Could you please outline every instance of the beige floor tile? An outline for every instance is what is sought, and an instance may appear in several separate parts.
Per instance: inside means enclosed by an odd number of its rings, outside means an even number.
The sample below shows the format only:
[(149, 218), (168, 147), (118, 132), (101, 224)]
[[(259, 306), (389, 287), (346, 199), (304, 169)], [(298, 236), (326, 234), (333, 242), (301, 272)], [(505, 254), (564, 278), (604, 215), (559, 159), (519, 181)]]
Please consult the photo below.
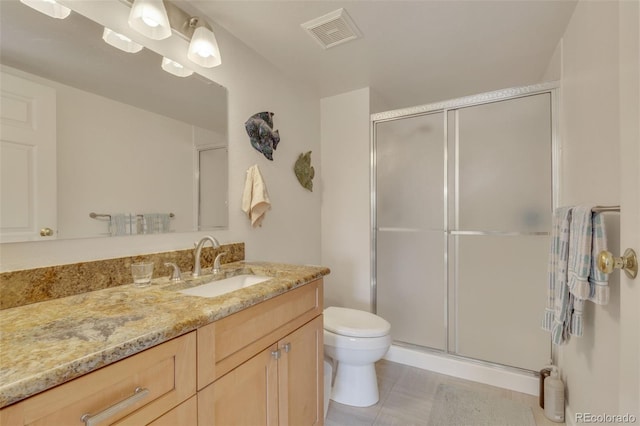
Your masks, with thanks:
[(374, 406), (362, 408), (346, 406), (331, 400), (325, 426), (414, 426), (428, 425), (428, 421), (437, 389), (440, 383), (452, 384), (474, 390), (482, 390), (496, 396), (512, 399), (526, 404), (531, 407), (537, 426), (547, 426), (562, 425), (548, 420), (539, 406), (537, 397), (479, 383), (440, 374), (383, 360), (376, 363), (380, 396), (380, 401)]

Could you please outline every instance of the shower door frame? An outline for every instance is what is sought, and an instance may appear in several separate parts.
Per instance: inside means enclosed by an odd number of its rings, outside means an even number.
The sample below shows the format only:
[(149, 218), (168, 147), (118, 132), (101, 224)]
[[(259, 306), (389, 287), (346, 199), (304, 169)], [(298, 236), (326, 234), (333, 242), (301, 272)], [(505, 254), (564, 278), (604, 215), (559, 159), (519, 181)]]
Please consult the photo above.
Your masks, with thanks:
[[(454, 186), (455, 196), (458, 197), (457, 178), (451, 186), (449, 180), (449, 112), (461, 108), (482, 105), (546, 93), (550, 93), (551, 133), (551, 204), (552, 210), (558, 206), (560, 182), (559, 177), (559, 165), (561, 161), (561, 150), (559, 136), (559, 82), (555, 81), (532, 85), (503, 89), (435, 103), (371, 114), (370, 119), (370, 248), (371, 281), (370, 290), (372, 312), (377, 313), (377, 192), (376, 183), (377, 169), (376, 146), (376, 124), (442, 112), (444, 122), (443, 143), (444, 185), (443, 189), (444, 261), (442, 266), (444, 274), (444, 312), (445, 346), (444, 350), (401, 342), (392, 342), (396, 345), (434, 353), (503, 369), (520, 371), (531, 374), (531, 370), (468, 357), (456, 353), (451, 347), (450, 294), (451, 267), (449, 258), (450, 236), (464, 234), (466, 231), (451, 231), (449, 224), (449, 187)], [(552, 359), (553, 349), (549, 338), (549, 359)], [(495, 235), (494, 231), (481, 232), (482, 235)], [(534, 235), (548, 235), (551, 233), (538, 233)], [(458, 173), (456, 162), (454, 173)]]

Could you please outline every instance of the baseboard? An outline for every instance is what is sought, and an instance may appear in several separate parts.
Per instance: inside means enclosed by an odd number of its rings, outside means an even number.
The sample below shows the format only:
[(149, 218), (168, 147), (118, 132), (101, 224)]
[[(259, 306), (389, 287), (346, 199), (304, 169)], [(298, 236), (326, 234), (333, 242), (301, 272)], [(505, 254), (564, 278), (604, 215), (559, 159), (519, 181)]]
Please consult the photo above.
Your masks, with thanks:
[(435, 372), (482, 383), (536, 396), (539, 392), (539, 379), (532, 375), (491, 366), (478, 364), (473, 362), (457, 359), (434, 353), (424, 352), (399, 346), (393, 344), (383, 359)]

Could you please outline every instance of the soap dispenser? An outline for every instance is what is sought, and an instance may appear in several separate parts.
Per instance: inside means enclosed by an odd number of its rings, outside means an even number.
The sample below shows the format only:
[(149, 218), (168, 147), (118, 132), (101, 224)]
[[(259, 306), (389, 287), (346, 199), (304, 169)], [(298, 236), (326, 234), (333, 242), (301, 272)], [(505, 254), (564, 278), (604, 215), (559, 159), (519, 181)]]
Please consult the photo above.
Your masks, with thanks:
[(544, 379), (544, 415), (550, 420), (554, 422), (564, 422), (565, 414), (564, 384), (560, 378), (557, 367), (552, 366), (550, 376)]

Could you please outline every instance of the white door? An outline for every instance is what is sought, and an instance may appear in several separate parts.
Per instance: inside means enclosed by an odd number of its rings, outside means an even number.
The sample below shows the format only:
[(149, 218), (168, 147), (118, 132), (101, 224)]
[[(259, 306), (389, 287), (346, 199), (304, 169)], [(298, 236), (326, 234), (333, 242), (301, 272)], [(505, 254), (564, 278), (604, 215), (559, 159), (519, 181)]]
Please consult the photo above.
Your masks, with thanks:
[(56, 232), (56, 94), (54, 89), (8, 73), (4, 69), (0, 73), (0, 206), (0, 242), (9, 242), (30, 241), (55, 238)]
[[(620, 100), (621, 192), (621, 244), (618, 251), (615, 255), (619, 256), (628, 248), (632, 248), (640, 255), (640, 3), (621, 1), (619, 5), (620, 75)], [(624, 273), (620, 273), (620, 332), (619, 413), (633, 415), (637, 418), (631, 421), (636, 422), (640, 419), (640, 276), (630, 280)]]

